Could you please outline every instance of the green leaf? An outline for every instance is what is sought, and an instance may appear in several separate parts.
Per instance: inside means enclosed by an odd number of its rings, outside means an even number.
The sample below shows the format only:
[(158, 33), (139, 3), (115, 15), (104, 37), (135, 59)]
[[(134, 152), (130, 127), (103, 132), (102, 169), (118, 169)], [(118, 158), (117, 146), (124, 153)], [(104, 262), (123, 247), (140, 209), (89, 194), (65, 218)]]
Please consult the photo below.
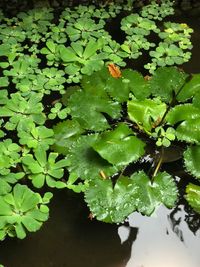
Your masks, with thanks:
[(154, 210), (158, 206), (162, 203), (168, 207), (173, 207), (177, 198), (177, 191), (175, 183), (170, 175), (164, 172), (157, 175), (152, 183), (151, 182), (146, 174), (142, 171), (138, 172), (129, 177), (121, 176), (117, 181), (114, 187), (110, 179), (103, 180), (98, 178), (90, 182), (89, 187), (85, 192), (85, 199), (92, 213), (98, 220), (106, 222), (111, 223), (123, 222), (126, 217), (134, 211), (137, 210), (142, 213), (146, 215), (151, 215)]
[(92, 40), (90, 40), (86, 46), (85, 50), (84, 51), (83, 56), (86, 60), (87, 59), (94, 55), (98, 49), (98, 43), (96, 41)]
[(185, 82), (186, 79), (188, 75), (174, 67), (161, 67), (163, 68), (158, 68), (155, 72), (149, 83), (150, 87), (151, 90), (154, 96), (159, 97), (165, 102), (167, 103), (171, 101), (173, 97), (173, 91), (176, 95), (177, 94)]
[(35, 159), (34, 159), (32, 154), (28, 154), (23, 157), (22, 161), (24, 169), (27, 171), (28, 177), (28, 178), (32, 180), (33, 185), (37, 188), (42, 188), (40, 187), (44, 186), (45, 181), (51, 187), (55, 187), (60, 188), (60, 186), (65, 187), (65, 183), (57, 180), (62, 178), (64, 173), (64, 167), (67, 167), (69, 164), (69, 160), (65, 159), (60, 160), (56, 162), (55, 163), (57, 156), (58, 158), (58, 154), (56, 153), (51, 152), (47, 158), (46, 152), (44, 149), (40, 148), (41, 149), (36, 149), (34, 155), (35, 155)]
[[(92, 130), (101, 131), (106, 129), (110, 127), (105, 116), (101, 113), (105, 113), (108, 114), (111, 118), (115, 119), (120, 117), (121, 116), (120, 112), (121, 108), (118, 102), (115, 102), (111, 100), (108, 96), (103, 96), (100, 98), (95, 92), (92, 94), (88, 92), (82, 90), (78, 90), (72, 94), (68, 100), (67, 105), (70, 109), (70, 113), (73, 119), (76, 119), (84, 129), (88, 129)], [(90, 115), (93, 114), (93, 116)]]
[(193, 74), (191, 80), (185, 84), (180, 93), (178, 94), (177, 99), (179, 102), (183, 102), (189, 99), (194, 96), (198, 91), (199, 93), (200, 87), (200, 74)]
[(143, 77), (142, 75), (137, 72), (130, 69), (127, 69), (122, 71), (122, 77), (120, 78), (113, 78), (110, 74), (108, 77), (105, 83), (105, 88), (107, 92), (111, 95), (113, 99), (115, 99), (120, 102), (128, 101), (129, 97), (129, 93), (132, 92), (136, 98), (142, 100), (149, 96), (150, 92), (149, 90), (149, 86), (147, 82)]
[(12, 192), (4, 196), (0, 196), (0, 232), (4, 231), (4, 235), (0, 234), (0, 237), (4, 238), (6, 234), (13, 237), (16, 236), (21, 239), (26, 238), (26, 229), (30, 232), (35, 232), (41, 227), (43, 222), (47, 220), (49, 213), (47, 209), (45, 213), (40, 209), (41, 201), (41, 196), (37, 193), (35, 193), (28, 188), (27, 186), (18, 184), (14, 187)]
[(184, 105), (179, 105), (170, 110), (166, 117), (166, 121), (171, 124), (174, 125), (178, 123), (179, 123), (176, 129), (176, 136), (178, 140), (185, 141), (191, 143), (199, 143), (200, 141), (200, 116), (199, 109), (193, 105), (191, 104), (182, 104)]
[(147, 99), (142, 101), (136, 100), (132, 100), (128, 101), (128, 114), (130, 119), (137, 124), (140, 128), (149, 133), (156, 123), (156, 124), (160, 122), (166, 111), (166, 104), (155, 98), (156, 99)]
[(79, 137), (76, 142), (74, 142), (72, 146), (69, 149), (69, 159), (71, 164), (68, 168), (69, 171), (72, 172), (76, 173), (80, 178), (85, 179), (92, 179), (100, 176), (100, 172), (102, 171), (104, 172), (106, 176), (108, 176), (112, 175), (118, 171), (117, 167), (110, 164), (107, 161), (100, 157), (100, 156), (92, 147), (93, 145), (96, 141), (98, 137), (98, 134), (91, 134), (93, 135), (83, 136)]
[(55, 125), (53, 128), (55, 140), (55, 142), (52, 146), (51, 148), (55, 151), (62, 154), (67, 155), (70, 147), (84, 131), (80, 125), (76, 120), (66, 120)]
[(145, 144), (139, 139), (135, 136), (134, 137), (134, 132), (126, 125), (122, 123), (120, 123), (117, 128), (112, 131), (109, 131), (102, 133), (92, 147), (99, 153), (101, 157), (105, 159), (110, 163), (114, 165), (124, 166), (139, 159), (144, 153), (144, 148)]
[(200, 158), (200, 146), (195, 145), (197, 146), (192, 146), (187, 148), (183, 155), (184, 157), (184, 163), (187, 171), (192, 174), (195, 178), (200, 179), (200, 164), (199, 166)]
[(78, 57), (75, 52), (71, 47), (66, 47), (62, 45), (60, 45), (60, 55), (61, 59), (65, 62), (70, 62), (77, 61), (78, 59)]
[(191, 207), (198, 213), (200, 213), (200, 186), (190, 183), (189, 183), (186, 188), (186, 193), (185, 198), (188, 202)]

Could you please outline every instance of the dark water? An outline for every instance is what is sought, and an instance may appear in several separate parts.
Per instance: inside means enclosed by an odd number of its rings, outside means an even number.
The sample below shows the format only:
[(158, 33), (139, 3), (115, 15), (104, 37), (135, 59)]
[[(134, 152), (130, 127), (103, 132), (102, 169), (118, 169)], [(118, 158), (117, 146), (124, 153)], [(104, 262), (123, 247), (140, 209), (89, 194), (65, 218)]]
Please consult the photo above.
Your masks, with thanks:
[[(25, 240), (8, 239), (0, 244), (0, 262), (7, 267), (126, 267), (200, 267), (200, 255), (199, 251), (200, 239), (200, 217), (194, 214), (191, 210), (184, 206), (184, 202), (179, 204), (175, 209), (169, 210), (162, 206), (158, 209), (152, 217), (146, 217), (136, 213), (131, 215), (128, 222), (123, 225), (110, 225), (95, 221), (91, 221), (87, 218), (89, 213), (83, 201), (82, 196), (77, 195), (70, 192), (62, 191), (56, 192), (50, 208), (50, 219), (44, 225), (41, 230), (33, 234), (29, 234)], [(200, 17), (188, 17), (176, 18), (176, 20), (188, 23), (195, 30), (192, 39), (194, 45), (193, 54), (191, 61), (183, 66), (183, 69), (188, 72), (195, 73), (200, 72)], [(177, 172), (177, 176), (182, 174)], [(187, 174), (184, 179), (188, 179)]]

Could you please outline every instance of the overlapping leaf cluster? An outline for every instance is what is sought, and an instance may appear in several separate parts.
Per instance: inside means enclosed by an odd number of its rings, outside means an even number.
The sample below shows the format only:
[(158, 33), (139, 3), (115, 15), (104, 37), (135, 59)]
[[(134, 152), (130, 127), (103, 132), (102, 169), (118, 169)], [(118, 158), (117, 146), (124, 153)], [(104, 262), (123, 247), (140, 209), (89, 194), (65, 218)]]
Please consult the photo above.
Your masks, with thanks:
[[(0, 146), (0, 241), (7, 236), (25, 238), (26, 231), (35, 232), (48, 218), (49, 211), (47, 205), (52, 195), (48, 192), (42, 197), (27, 187), (27, 180), (30, 180), (35, 191), (46, 186), (53, 188), (68, 188), (76, 192), (84, 192), (86, 201), (96, 219), (112, 223), (122, 221), (132, 212), (136, 210), (149, 216), (160, 203), (172, 208), (177, 198), (177, 191), (175, 183), (171, 175), (165, 172), (159, 172), (152, 176), (139, 169), (128, 177), (124, 171), (132, 163), (135, 167), (146, 154), (146, 143), (152, 143), (161, 146), (169, 146), (174, 140), (194, 144), (184, 152), (185, 167), (198, 178), (198, 166), (194, 163), (198, 160), (199, 138), (199, 75), (194, 75), (190, 81), (186, 82), (187, 75), (173, 68), (160, 68), (151, 79), (147, 79), (137, 72), (129, 69), (124, 70), (121, 78), (112, 78), (104, 64), (113, 62), (124, 67), (126, 58), (137, 58), (143, 49), (148, 49), (154, 46), (146, 39), (151, 31), (160, 33), (154, 21), (144, 14), (133, 14), (122, 20), (122, 29), (128, 34), (124, 44), (117, 43), (105, 29), (106, 22), (119, 14), (122, 7), (111, 5), (107, 8), (97, 8), (93, 6), (79, 6), (72, 10), (68, 8), (63, 11), (55, 24), (53, 9), (48, 8), (32, 10), (10, 19), (1, 16), (0, 35), (0, 135), (1, 139)], [(186, 199), (196, 208), (196, 195), (192, 187), (188, 186)], [(184, 45), (189, 45), (186, 40), (190, 35), (186, 36), (178, 31), (178, 37), (169, 35), (160, 37), (167, 40), (171, 38), (177, 42), (180, 37)], [(66, 86), (71, 82), (76, 83), (80, 82), (79, 86)], [(178, 103), (175, 107), (174, 100)]]
[[(90, 181), (85, 193), (85, 199), (93, 214), (97, 219), (109, 222), (120, 222), (135, 210), (148, 215), (161, 203), (169, 207), (173, 206), (177, 199), (177, 191), (175, 183), (171, 175), (165, 172), (155, 172), (149, 178), (144, 172), (138, 171), (128, 178), (123, 174), (129, 164), (137, 162), (145, 156), (145, 148), (148, 143), (154, 141), (158, 147), (167, 147), (174, 143), (185, 142), (189, 144), (196, 144), (194, 148), (189, 145), (184, 154), (185, 167), (188, 171), (198, 178), (198, 156), (191, 161), (191, 154), (199, 151), (199, 135), (198, 131), (199, 125), (198, 91), (199, 83), (199, 75), (190, 76), (173, 67), (169, 68), (165, 67), (158, 69), (152, 77), (147, 79), (137, 72), (129, 69), (123, 71), (121, 78), (113, 78), (105, 68), (88, 77), (84, 76), (81, 82), (81, 87), (71, 87), (69, 92), (63, 96), (62, 102), (70, 109), (71, 119), (57, 124), (54, 128), (56, 142), (53, 146), (54, 150), (68, 156), (70, 163), (68, 168), (70, 172), (74, 172), (84, 181)], [(187, 198), (191, 206), (190, 190), (187, 188)], [(162, 162), (162, 152), (159, 158)], [(116, 183), (113, 181), (119, 176)], [(124, 112), (129, 115), (124, 117)]]

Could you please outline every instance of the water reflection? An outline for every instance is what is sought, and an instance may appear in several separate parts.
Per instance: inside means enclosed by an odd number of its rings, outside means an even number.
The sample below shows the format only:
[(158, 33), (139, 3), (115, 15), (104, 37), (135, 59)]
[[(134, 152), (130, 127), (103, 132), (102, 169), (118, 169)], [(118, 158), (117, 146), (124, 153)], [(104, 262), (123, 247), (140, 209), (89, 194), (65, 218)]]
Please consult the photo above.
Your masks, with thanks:
[(131, 258), (125, 267), (199, 267), (200, 257), (199, 252), (200, 232), (196, 233), (196, 236), (191, 232), (185, 220), (185, 214), (183, 206), (170, 211), (162, 205), (156, 212), (153, 217), (147, 217), (137, 213), (132, 214), (129, 218), (130, 227), (138, 227), (139, 229), (137, 239), (133, 244), (132, 249), (132, 254)]

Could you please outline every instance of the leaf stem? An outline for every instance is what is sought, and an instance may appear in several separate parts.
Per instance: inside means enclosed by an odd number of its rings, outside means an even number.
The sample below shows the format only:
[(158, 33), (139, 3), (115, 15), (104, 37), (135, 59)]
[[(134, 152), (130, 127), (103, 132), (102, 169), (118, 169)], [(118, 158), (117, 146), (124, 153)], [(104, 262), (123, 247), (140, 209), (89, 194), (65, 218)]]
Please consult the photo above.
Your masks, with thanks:
[(163, 159), (163, 154), (164, 150), (163, 152), (163, 146), (161, 150), (161, 155), (157, 165), (152, 176), (152, 178), (156, 176), (161, 166)]
[(190, 81), (192, 77), (190, 74), (185, 80), (185, 81), (179, 90), (174, 96), (168, 106), (159, 124), (158, 125), (158, 126), (162, 125), (162, 122), (163, 124), (165, 118), (167, 115), (169, 111), (172, 107), (177, 97), (182, 90), (186, 83)]

